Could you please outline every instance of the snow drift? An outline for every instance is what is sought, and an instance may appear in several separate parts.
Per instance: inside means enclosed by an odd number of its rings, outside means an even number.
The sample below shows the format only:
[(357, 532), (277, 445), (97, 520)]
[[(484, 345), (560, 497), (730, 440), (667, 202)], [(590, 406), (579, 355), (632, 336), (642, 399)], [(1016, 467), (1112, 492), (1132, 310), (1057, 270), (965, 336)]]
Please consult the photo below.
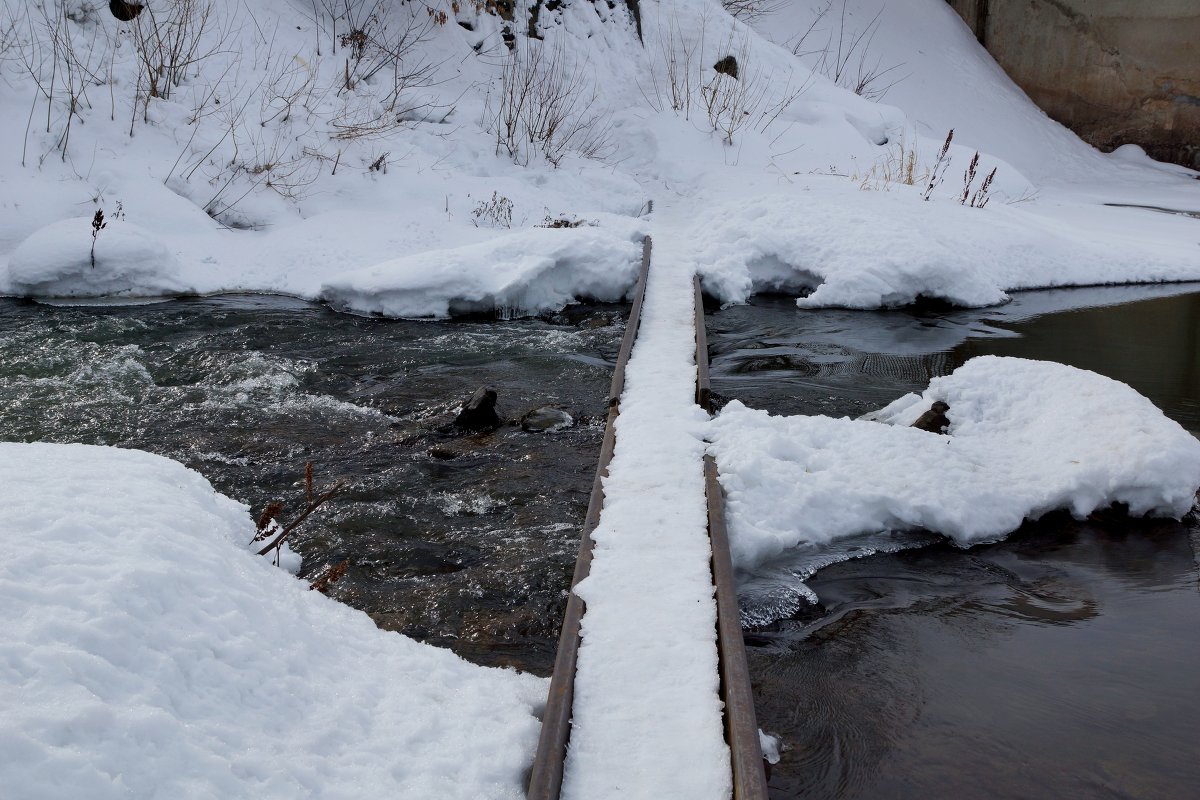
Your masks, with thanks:
[(641, 252), (641, 242), (591, 226), (565, 229), (536, 228), (502, 236), (481, 243), (411, 255), (339, 276), (321, 289), (321, 295), (337, 309), (399, 317), (446, 317), (455, 314), (497, 311), (505, 315), (518, 316), (545, 310), (559, 310), (569, 304), (587, 299), (612, 302), (622, 299), (635, 283)]
[(0, 737), (0, 785), (21, 799), (164, 797), (285, 798), (308, 797), (523, 798), (521, 774), (531, 757), (539, 726), (532, 709), (544, 698), (544, 681), (507, 671), (476, 667), (447, 652), (377, 629), (367, 616), (324, 597), (245, 549), (255, 530), (246, 507), (216, 493), (203, 477), (168, 459), (137, 451), (88, 446), (4, 443), (0, 445), (0, 537), (6, 557), (0, 565), (0, 602), (7, 632), (0, 642), (0, 706), (6, 710)]
[(112, 219), (96, 235), (92, 248), (92, 219), (79, 217), (62, 220), (43, 227), (31, 235), (14, 251), (8, 265), (8, 285), (17, 293), (34, 297), (96, 297), (115, 296), (154, 297), (185, 292), (188, 287), (179, 274), (181, 266), (162, 240), (150, 232), (134, 224)]
[[(871, 532), (923, 529), (943, 534), (962, 546), (998, 539), (1050, 511), (1065, 508), (1078, 518), (1114, 503), (1128, 504), (1130, 514), (1180, 517), (1191, 509), (1200, 480), (1200, 442), (1130, 387), (1094, 373), (1054, 363), (986, 356), (973, 359), (950, 375), (933, 380), (923, 395), (909, 394), (864, 420), (817, 417), (774, 417), (733, 401), (712, 423), (711, 439), (726, 492), (734, 560), (740, 568), (751, 568), (794, 547), (827, 545), (845, 537)], [(907, 427), (937, 399), (949, 403), (950, 435), (942, 436)]]
[[(756, 290), (806, 294), (797, 301), (800, 307), (840, 307), (866, 309), (909, 305), (919, 298), (935, 298), (968, 308), (1007, 302), (1007, 291), (1048, 287), (1191, 280), (1199, 276), (1194, 242), (1144, 241), (1114, 237), (1103, 239), (1057, 224), (1018, 206), (991, 204), (980, 210), (942, 199), (923, 203), (919, 187), (900, 185), (888, 192), (862, 191), (836, 178), (813, 179), (807, 191), (770, 189), (746, 198), (717, 193), (697, 216), (688, 235), (688, 255), (704, 278), (705, 290), (726, 302), (745, 302)], [(1112, 210), (1097, 209), (1097, 222)]]

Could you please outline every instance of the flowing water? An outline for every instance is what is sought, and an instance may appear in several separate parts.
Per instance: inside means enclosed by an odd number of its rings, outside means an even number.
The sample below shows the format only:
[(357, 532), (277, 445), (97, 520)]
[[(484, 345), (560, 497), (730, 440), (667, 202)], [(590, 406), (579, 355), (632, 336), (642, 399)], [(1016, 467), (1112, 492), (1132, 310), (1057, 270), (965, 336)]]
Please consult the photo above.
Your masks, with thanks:
[[(349, 488), (300, 528), (294, 546), (304, 557), (302, 576), (349, 558), (349, 571), (330, 594), (371, 614), (380, 625), (454, 650), (479, 663), (516, 665), (545, 675), (549, 670), (603, 430), (606, 391), (623, 328), (624, 307), (594, 306), (551, 320), (423, 322), (358, 318), (284, 298), (241, 296), (135, 306), (57, 307), (0, 299), (0, 440), (72, 442), (139, 448), (174, 458), (205, 475), (218, 490), (259, 510), (274, 498), (287, 502), (286, 520), (303, 508), (303, 467), (312, 460), (318, 489), (341, 479)], [(458, 404), (484, 383), (497, 389), (501, 414), (512, 419), (539, 405), (558, 405), (578, 423), (557, 433), (527, 433), (512, 423), (488, 434), (460, 435), (444, 430)]]
[[(820, 603), (797, 602), (781, 620), (758, 575), (745, 582), (743, 602), (762, 624), (747, 637), (760, 727), (781, 736), (785, 750), (770, 779), (772, 798), (1192, 798), (1200, 777), (1200, 547), (1197, 521), (1077, 521), (1058, 514), (1026, 527), (1005, 542), (964, 551), (919, 535), (902, 544), (927, 546), (895, 553), (879, 552), (888, 540), (867, 538), (834, 551), (795, 553), (766, 569), (775, 584), (804, 579)], [(714, 392), (777, 413), (857, 416), (925, 385), (976, 355), (991, 354), (1054, 360), (1097, 371), (1132, 385), (1195, 435), (1200, 435), (1200, 295), (1193, 286), (1027, 293), (1003, 308), (979, 311), (801, 312), (785, 298), (763, 298), (709, 315)]]
[[(314, 461), (317, 487), (344, 479), (350, 487), (302, 527), (296, 541), (306, 575), (348, 558), (351, 568), (331, 594), (371, 614), (380, 625), (452, 649), (477, 662), (548, 672), (600, 443), (609, 377), (622, 331), (623, 308), (593, 306), (548, 320), (409, 322), (358, 318), (282, 298), (241, 296), (136, 306), (54, 307), (0, 299), (0, 440), (79, 442), (141, 448), (172, 457), (208, 476), (217, 489), (258, 509), (275, 498), (301, 507), (303, 464)], [(1081, 523), (1057, 516), (1023, 530), (1004, 543), (963, 551), (917, 536), (923, 548), (844, 561), (874, 550), (797, 555), (776, 572), (796, 584), (803, 577), (821, 600), (769, 618), (748, 636), (760, 725), (783, 738), (784, 753), (770, 780), (774, 798), (1087, 797), (1192, 798), (1200, 776), (1194, 752), (1200, 737), (1200, 531), (1194, 522)], [(972, 311), (800, 312), (789, 299), (765, 298), (708, 315), (715, 392), (778, 413), (860, 415), (924, 385), (979, 353), (1061, 360), (1127, 381), (1194, 433), (1200, 433), (1200, 295), (1184, 286), (1027, 293), (1003, 308)], [(578, 424), (556, 434), (533, 434), (510, 423), (489, 434), (461, 435), (446, 429), (456, 405), (483, 383), (495, 386), (508, 419), (545, 404), (567, 409)]]

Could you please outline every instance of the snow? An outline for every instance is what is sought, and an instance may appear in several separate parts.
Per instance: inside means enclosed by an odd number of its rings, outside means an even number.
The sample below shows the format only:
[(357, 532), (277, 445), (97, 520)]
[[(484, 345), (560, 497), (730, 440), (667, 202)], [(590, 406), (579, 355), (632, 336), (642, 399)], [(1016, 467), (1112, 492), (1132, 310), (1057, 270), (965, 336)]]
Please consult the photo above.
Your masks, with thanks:
[(228, 797), (261, 798), (396, 796), (439, 798), (520, 798), (539, 728), (533, 709), (544, 700), (544, 680), (472, 665), (449, 653), (376, 628), (368, 617), (321, 595), (245, 548), (255, 529), (246, 507), (215, 492), (203, 477), (170, 460), (142, 452), (90, 446), (0, 443), (0, 533), (6, 558), (0, 566), (0, 605), (5, 609), (6, 633), (0, 644), (0, 703), (6, 718), (0, 737), (0, 783), (20, 798)]
[[(691, 281), (690, 264), (674, 256), (681, 244), (667, 234), (655, 240), (640, 330), (626, 370), (626, 386), (616, 424), (616, 447), (604, 483), (605, 503), (593, 537), (595, 544), (590, 574), (574, 588), (587, 605), (582, 621), (570, 740), (562, 793), (564, 800), (677, 797), (692, 800), (721, 800), (731, 795), (730, 757), (724, 739), (717, 667), (716, 624), (702, 468), (704, 413), (694, 402), (695, 371), (692, 295), (677, 290)], [(669, 218), (670, 208), (655, 213)]]
[(1008, 301), (1007, 291), (1058, 286), (1121, 283), (1134, 274), (1145, 280), (1178, 281), (1196, 277), (1196, 242), (1102, 242), (1069, 230), (1061, 231), (1045, 219), (1016, 207), (999, 204), (981, 209), (960, 206), (957, 202), (922, 202), (920, 187), (900, 186), (890, 193), (861, 191), (836, 178), (812, 179), (806, 192), (783, 192), (766, 189), (748, 198), (715, 191), (691, 225), (688, 255), (704, 276), (706, 290), (725, 301), (745, 301), (755, 290), (812, 291), (797, 302), (802, 307), (834, 306), (865, 309), (909, 305), (921, 297), (941, 299), (960, 306), (987, 306)]
[[(597, 159), (568, 153), (555, 164), (523, 150), (516, 165), (496, 143), (498, 92), (506, 56), (499, 19), (468, 4), (431, 3), (449, 15), (443, 26), (419, 8), (420, 37), (405, 61), (423, 77), (401, 92), (402, 119), (378, 118), (396, 84), (376, 78), (345, 87), (346, 60), (324, 11), (277, 0), (248, 5), (217, 0), (203, 53), (166, 98), (136, 102), (141, 68), (130, 40), (132, 26), (119, 24), (100, 7), (71, 0), (65, 29), (75, 47), (112, 85), (89, 88), (66, 143), (67, 96), (38, 97), (23, 58), (49, 82), (55, 51), (32, 41), (47, 34), (35, 8), (31, 26), (14, 7), (15, 28), (1, 24), (0, 103), (36, 112), (0, 118), (5, 152), (22, 154), (0, 166), (0, 293), (22, 296), (171, 295), (182, 292), (267, 291), (329, 301), (346, 310), (406, 317), (487, 311), (534, 313), (592, 296), (615, 297), (632, 289), (632, 273), (612, 257), (648, 197), (686, 202), (681, 257), (697, 257), (709, 291), (731, 303), (770, 287), (816, 289), (805, 304), (874, 308), (932, 295), (967, 305), (998, 303), (1013, 289), (1048, 286), (1200, 279), (1196, 221), (1103, 204), (1108, 202), (1200, 209), (1200, 186), (1187, 169), (1151, 162), (1131, 145), (1105, 157), (1044, 116), (1001, 71), (942, 0), (846, 0), (846, 35), (864, 28), (879, 14), (870, 56), (898, 79), (880, 98), (862, 97), (825, 77), (817, 46), (841, 32), (832, 16), (818, 21), (799, 57), (791, 49), (815, 20), (813, 3), (780, 4), (749, 27), (730, 18), (715, 0), (681, 0), (642, 8), (643, 47), (623, 6), (571, 3), (538, 16), (545, 45), (519, 36), (529, 48), (564, 46), (608, 142)], [(726, 55), (736, 55), (747, 90), (743, 127), (726, 137), (728, 114), (709, 120), (699, 90), (712, 84), (709, 65)], [(534, 226), (557, 217), (592, 221), (611, 234), (591, 265)], [(981, 175), (997, 167), (992, 201), (982, 210), (958, 205), (963, 168), (978, 149)], [(111, 218), (119, 201), (128, 221), (111, 221), (96, 243), (106, 269), (84, 270), (90, 215), (99, 207)], [(924, 179), (948, 130), (956, 130), (946, 181), (923, 203)], [(906, 152), (916, 157), (913, 186), (896, 177)], [(413, 9), (393, 7), (383, 21), (399, 31)], [(672, 108), (671, 69), (689, 76)], [(508, 216), (480, 213), (496, 198), (511, 202)], [(378, 130), (347, 132), (352, 120), (388, 123)], [(520, 246), (541, 266), (512, 261)]]
[(94, 263), (92, 245), (92, 218), (78, 217), (59, 221), (41, 228), (26, 239), (13, 253), (8, 265), (8, 282), (15, 292), (32, 297), (69, 297), (158, 296), (182, 293), (188, 289), (179, 276), (179, 264), (161, 239), (139, 226), (119, 220), (108, 220), (95, 238)]
[(337, 309), (399, 317), (445, 317), (456, 314), (494, 310), (516, 316), (557, 308), (586, 299), (610, 302), (621, 300), (635, 279), (641, 256), (640, 235), (620, 236), (595, 226), (574, 228), (536, 228), (502, 236), (477, 244), (407, 256), (341, 276), (322, 287), (321, 294)]
[[(985, 356), (970, 360), (950, 375), (934, 379), (924, 394), (908, 394), (868, 418), (776, 417), (732, 401), (712, 424), (710, 436), (726, 493), (734, 564), (749, 570), (793, 548), (823, 546), (864, 533), (924, 529), (942, 534), (962, 546), (1000, 539), (1028, 521), (1060, 508), (1080, 518), (1116, 502), (1128, 505), (1129, 514), (1180, 517), (1191, 509), (1200, 483), (1200, 442), (1130, 387), (1092, 372), (1050, 362)], [(908, 427), (938, 399), (949, 404), (950, 435), (943, 436)]]
[[(216, 1), (192, 63), (149, 100), (131, 25), (117, 23), (101, 4), (65, 0), (44, 20), (37, 4), (6, 4), (0, 14), (0, 105), (0, 227), (0, 294), (48, 298), (136, 298), (243, 291), (290, 294), (356, 313), (436, 318), (461, 313), (534, 314), (584, 299), (619, 299), (632, 289), (641, 235), (652, 233), (657, 243), (642, 337), (631, 365), (592, 578), (578, 588), (588, 602), (566, 790), (576, 797), (727, 797), (729, 777), (720, 725), (699, 459), (706, 427), (692, 400), (691, 274), (726, 303), (769, 289), (801, 293), (800, 305), (874, 308), (934, 297), (972, 306), (1003, 303), (1021, 288), (1200, 279), (1200, 227), (1195, 219), (1106, 203), (1200, 210), (1196, 172), (1152, 162), (1131, 146), (1103, 156), (1041, 113), (989, 58), (943, 0), (846, 0), (850, 35), (880, 20), (868, 56), (900, 78), (882, 97), (863, 97), (830, 79), (813, 47), (792, 48), (815, 19), (814, 3), (782, 3), (747, 27), (713, 0), (641, 3), (643, 44), (623, 3), (541, 4), (536, 41), (525, 35), (529, 2), (515, 3), (517, 46), (563, 54), (602, 147), (549, 160), (522, 139), (515, 159), (497, 145), (507, 51), (500, 20), (473, 3), (386, 4), (356, 23), (419, 31), (399, 68), (367, 76), (322, 3)], [(211, 534), (245, 530), (246, 517), (161, 462), (98, 497), (86, 520), (65, 476), (136, 469), (136, 455), (92, 455), (92, 473), (62, 455), (60, 469), (25, 474), (37, 451), (4, 447), (4, 468), (45, 502), (15, 507), (45, 538), (16, 537), (19, 557), (56, 592), (20, 583), (28, 635), (44, 635), (55, 612), (73, 620), (71, 585), (119, 611), (120, 626), (63, 624), (82, 671), (33, 685), (41, 704), (5, 730), (19, 783), (53, 795), (55, 775), (80, 778), (71, 794), (137, 793), (288, 796), (395, 790), (414, 797), (513, 796), (531, 749), (533, 680), (477, 669), (397, 636), (376, 634), (366, 619), (309, 594)], [(1035, 385), (998, 367), (978, 379), (1000, 393), (995, 401), (955, 394), (950, 439), (875, 423), (817, 418), (778, 420), (733, 405), (713, 427), (732, 493), (778, 492), (768, 519), (742, 515), (737, 557), (743, 566), (808, 542), (845, 543), (870, 526), (928, 526), (966, 542), (999, 535), (1025, 516), (1123, 498), (1143, 510), (1174, 514), (1195, 450), (1124, 389), (1054, 369)], [(835, 524), (815, 529), (795, 509), (804, 496), (772, 471), (808, 482), (875, 475), (879, 485), (830, 483), (853, 494), (821, 508)], [(75, 560), (84, 555), (149, 585), (165, 619), (131, 610), (132, 594), (99, 594), (105, 572)], [(189, 656), (217, 669), (212, 710), (152, 687), (194, 680)], [(978, 150), (981, 176), (997, 169), (986, 208), (960, 205), (964, 167)], [(244, 619), (256, 646), (234, 639), (238, 671), (210, 619)], [(92, 668), (126, 690), (107, 705), (73, 683)], [(923, 199), (928, 175), (948, 130), (955, 130), (945, 181)], [(51, 537), (85, 524), (115, 555)], [(142, 757), (111, 779), (99, 777), (121, 741)], [(967, 393), (975, 363), (929, 390)], [(98, 207), (110, 218), (90, 265), (90, 219)], [(88, 647), (146, 653), (146, 659), (110, 664)], [(735, 54), (742, 79), (714, 78), (711, 65)], [(818, 21), (810, 45), (839, 34), (832, 18)], [(917, 468), (952, 481), (900, 486)], [(167, 637), (156, 653), (124, 623)], [(808, 454), (829, 466), (814, 477), (797, 466)], [(708, 116), (705, 101), (719, 94), (734, 105)], [(1002, 495), (968, 477), (1014, 482)], [(132, 522), (122, 537), (102, 508)], [(55, 679), (71, 700), (51, 707)], [(557, 219), (583, 222), (575, 228), (538, 228)], [(78, 724), (44, 722), (79, 711)], [(987, 513), (968, 519), (970, 497)], [(1092, 459), (1064, 463), (1059, 450)], [(179, 596), (159, 590), (169, 574)]]

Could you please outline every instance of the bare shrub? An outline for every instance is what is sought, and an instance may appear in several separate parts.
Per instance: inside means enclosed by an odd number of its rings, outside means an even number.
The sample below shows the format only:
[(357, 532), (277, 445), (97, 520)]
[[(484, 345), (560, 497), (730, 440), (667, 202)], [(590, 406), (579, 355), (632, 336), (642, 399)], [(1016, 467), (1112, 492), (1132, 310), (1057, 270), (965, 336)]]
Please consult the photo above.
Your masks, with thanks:
[(760, 70), (750, 71), (742, 60), (741, 76), (737, 78), (718, 71), (709, 82), (700, 88), (700, 96), (709, 122), (713, 131), (720, 133), (725, 144), (732, 145), (735, 133), (756, 119), (769, 84)]
[(229, 27), (213, 36), (217, 28), (213, 4), (207, 0), (168, 0), (160, 5), (160, 12), (156, 13), (152, 6), (147, 6), (144, 13), (134, 18), (132, 27), (135, 48), (143, 67), (143, 75), (146, 81), (146, 98), (170, 99), (175, 88), (181, 84), (189, 72), (195, 72), (201, 62), (223, 50), (231, 32)]
[(0, 67), (13, 58), (19, 43), (18, 20), (13, 9), (10, 9), (7, 4), (0, 11)]
[[(861, 28), (848, 28), (846, 0), (842, 0), (838, 7), (835, 0), (826, 0), (825, 4), (819, 7), (809, 28), (790, 43), (795, 56), (814, 57), (813, 70), (826, 76), (834, 83), (870, 100), (881, 100), (893, 86), (906, 76), (897, 74), (902, 64), (883, 65), (882, 57), (872, 53), (873, 42), (879, 30), (882, 10), (875, 15), (867, 25)], [(818, 36), (821, 24), (831, 16), (837, 8), (836, 22), (830, 25), (823, 43), (811, 48), (811, 37)]]
[(689, 120), (692, 103), (702, 81), (702, 69), (700, 65), (704, 49), (703, 28), (699, 38), (685, 36), (680, 29), (678, 19), (673, 15), (668, 24), (660, 27), (659, 34), (655, 49), (648, 60), (647, 69), (650, 79), (647, 85), (638, 84), (643, 97), (654, 110), (660, 113), (668, 107), (677, 115)]
[[(443, 121), (453, 109), (439, 105), (421, 90), (436, 85), (440, 63), (428, 60), (422, 46), (448, 18), (434, 14), (429, 6), (391, 3), (386, 0), (340, 0), (340, 14), (331, 17), (331, 23), (342, 22), (344, 32), (334, 38), (342, 46), (343, 58), (338, 94), (344, 98), (344, 105), (333, 117), (334, 138), (341, 140), (380, 137), (408, 124), (428, 120)], [(370, 84), (370, 91), (359, 93), (360, 87)]]
[(599, 105), (600, 97), (598, 89), (590, 80), (584, 65), (571, 58), (561, 42), (551, 44), (526, 39), (526, 47), (512, 49), (502, 65), (499, 94), (488, 102), (493, 107), (489, 126), (496, 139), (497, 153), (504, 152), (516, 163), (527, 166), (537, 154), (556, 167), (566, 155), (572, 152), (587, 158), (602, 158), (611, 152), (611, 128), (608, 113)]
[(736, 44), (731, 33), (720, 49), (721, 56), (711, 67), (712, 75), (706, 79), (705, 28), (701, 28), (699, 35), (684, 35), (677, 19), (673, 18), (660, 31), (657, 44), (647, 59), (648, 84), (638, 83), (641, 94), (651, 108), (660, 113), (669, 108), (678, 116), (690, 120), (693, 104), (704, 111), (704, 119), (713, 131), (720, 134), (725, 144), (732, 145), (735, 133), (744, 128), (754, 128), (764, 134), (808, 87), (807, 80), (796, 87), (789, 78), (781, 87), (753, 63), (748, 36)]
[(744, 22), (750, 22), (778, 10), (785, 0), (721, 0), (723, 8), (732, 16)]
[(111, 49), (107, 36), (97, 24), (82, 25), (75, 18), (80, 16), (81, 9), (63, 2), (26, 5), (24, 18), (9, 17), (2, 35), (6, 36), (6, 57), (15, 60), (36, 85), (36, 93), (30, 110), (22, 152), (22, 166), (26, 163), (29, 135), (39, 99), (46, 102), (45, 132), (52, 135), (57, 129), (57, 139), (50, 152), (57, 150), (66, 162), (73, 124), (83, 120), (83, 112), (93, 106), (87, 93), (90, 88), (102, 86), (106, 81), (102, 66), (104, 54)]
[[(256, 227), (234, 211), (241, 202), (259, 188), (266, 188), (289, 200), (300, 200), (319, 176), (326, 158), (321, 146), (329, 141), (323, 111), (332, 87), (317, 83), (317, 69), (293, 55), (275, 48), (273, 40), (263, 39), (264, 45), (254, 56), (258, 83), (244, 83), (240, 75), (240, 59), (232, 59), (215, 82), (192, 86), (194, 110), (187, 122), (192, 131), (163, 183), (203, 179), (212, 187), (206, 194), (186, 191), (210, 216), (231, 227)], [(195, 145), (197, 139), (206, 144)]]
[(514, 205), (510, 199), (494, 191), (490, 200), (480, 202), (472, 211), (474, 225), (478, 228), (481, 224), (490, 227), (511, 228)]

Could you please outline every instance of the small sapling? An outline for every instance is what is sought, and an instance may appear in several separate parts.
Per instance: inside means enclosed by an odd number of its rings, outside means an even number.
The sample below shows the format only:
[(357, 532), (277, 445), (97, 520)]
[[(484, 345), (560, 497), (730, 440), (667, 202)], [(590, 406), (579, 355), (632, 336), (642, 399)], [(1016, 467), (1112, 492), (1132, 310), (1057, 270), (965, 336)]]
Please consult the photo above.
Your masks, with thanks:
[(108, 227), (102, 209), (97, 209), (92, 221), (92, 242), (90, 254), (91, 266), (94, 270), (95, 264), (95, 248), (96, 242), (99, 232)]

